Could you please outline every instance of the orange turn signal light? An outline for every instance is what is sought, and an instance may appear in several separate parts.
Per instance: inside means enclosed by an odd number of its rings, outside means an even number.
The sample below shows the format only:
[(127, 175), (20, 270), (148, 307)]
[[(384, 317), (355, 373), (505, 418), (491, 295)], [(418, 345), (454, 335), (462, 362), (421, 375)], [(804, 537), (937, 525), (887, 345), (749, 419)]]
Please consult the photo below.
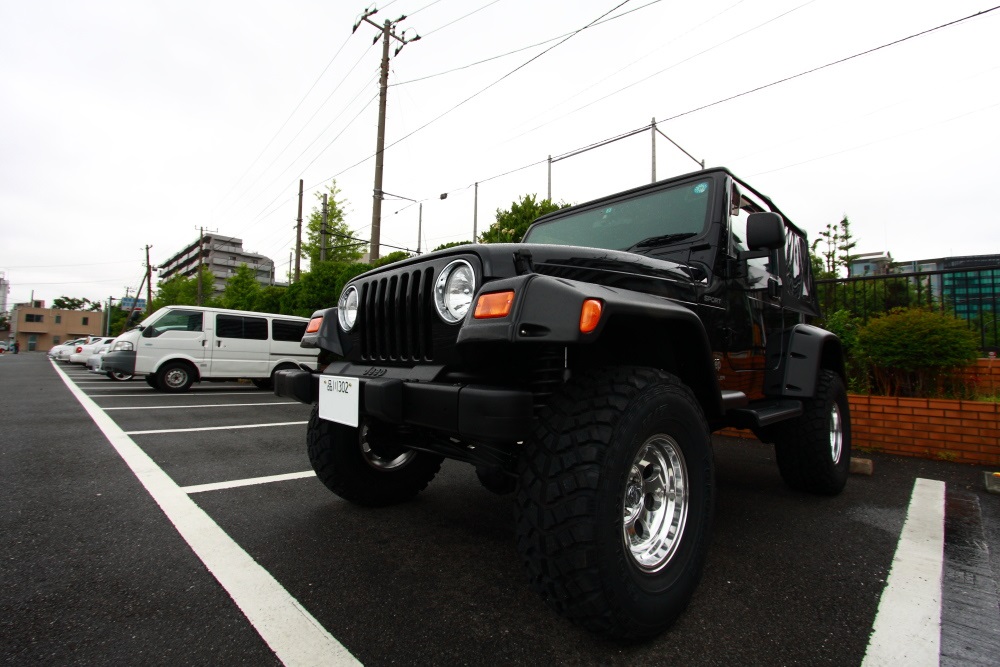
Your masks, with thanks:
[(480, 295), (475, 308), (474, 315), (474, 319), (502, 318), (507, 316), (511, 310), (514, 298), (514, 291), (505, 291)]
[(579, 327), (581, 333), (589, 333), (595, 330), (599, 323), (602, 314), (603, 304), (599, 299), (586, 299), (583, 303), (580, 316)]
[(322, 317), (316, 317), (311, 319), (306, 328), (306, 333), (314, 333), (318, 332), (321, 326), (323, 319)]

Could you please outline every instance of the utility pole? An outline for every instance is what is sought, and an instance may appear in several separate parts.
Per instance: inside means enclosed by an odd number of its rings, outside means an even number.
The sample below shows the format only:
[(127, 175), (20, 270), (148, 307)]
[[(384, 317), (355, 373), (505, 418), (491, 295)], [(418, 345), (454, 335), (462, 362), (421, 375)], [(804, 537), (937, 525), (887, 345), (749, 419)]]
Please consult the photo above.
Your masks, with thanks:
[(113, 307), (113, 301), (116, 299), (112, 296), (109, 296), (108, 301), (106, 322), (105, 331), (105, 336), (110, 336), (110, 323), (112, 307)]
[(548, 179), (547, 199), (551, 202), (552, 196), (552, 156), (549, 154), (547, 163)]
[(373, 190), (373, 206), (370, 249), (370, 264), (379, 258), (381, 206), (383, 195), (382, 185), (383, 179), (383, 167), (388, 68), (389, 68), (389, 46), (390, 38), (397, 40), (400, 44), (392, 55), (397, 55), (406, 43), (420, 39), (419, 34), (409, 40), (403, 35), (397, 35), (394, 31), (396, 24), (405, 19), (405, 14), (393, 21), (386, 19), (381, 27), (369, 18), (376, 13), (377, 9), (372, 8), (367, 10), (354, 25), (351, 33), (355, 32), (362, 22), (368, 23), (380, 31), (380, 36), (376, 37), (373, 44), (381, 38), (383, 42), (380, 81), (379, 112), (377, 136), (375, 174)]
[(152, 297), (151, 296), (151, 275), (153, 268), (150, 263), (149, 252), (151, 245), (145, 245), (146, 257), (146, 266), (147, 270), (146, 275), (146, 286), (147, 290), (146, 307), (145, 312), (148, 313), (151, 306)]
[(418, 209), (419, 213), (418, 218), (418, 239), (416, 251), (418, 255), (421, 254), (421, 247), (422, 225), (422, 202), (421, 202)]
[(472, 243), (476, 243), (477, 231), (478, 203), (478, 183), (476, 181), (474, 191), (474, 204), (473, 227), (473, 232)]
[(301, 178), (299, 182), (298, 203), (297, 226), (295, 256), (294, 277), (296, 283), (300, 280), (301, 248), (302, 224), (303, 220), (302, 216), (303, 196), (303, 181)]
[(203, 244), (204, 228), (200, 226), (199, 231), (198, 255), (197, 270), (197, 305), (201, 306), (203, 302), (202, 270), (202, 262)]
[(325, 192), (323, 196), (321, 225), (320, 234), (321, 247), (320, 248), (320, 261), (325, 263), (326, 259), (327, 231), (328, 201), (328, 196)]
[(656, 182), (656, 122), (654, 117), (651, 122), (651, 132), (652, 148), (651, 152), (652, 158), (652, 167), (651, 182)]

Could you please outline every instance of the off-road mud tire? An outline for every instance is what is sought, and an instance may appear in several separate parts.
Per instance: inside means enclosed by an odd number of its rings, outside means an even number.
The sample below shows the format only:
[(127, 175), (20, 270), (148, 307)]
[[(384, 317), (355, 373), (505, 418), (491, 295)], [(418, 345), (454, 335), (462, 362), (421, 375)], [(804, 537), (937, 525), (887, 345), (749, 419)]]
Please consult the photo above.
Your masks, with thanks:
[[(845, 488), (849, 473), (851, 450), (851, 430), (848, 397), (840, 376), (832, 371), (823, 370), (818, 380), (815, 398), (805, 401), (803, 414), (797, 418), (772, 426), (776, 459), (782, 478), (789, 487), (799, 491), (822, 495), (837, 495)], [(839, 436), (839, 447), (833, 442)]]
[(358, 505), (373, 507), (383, 507), (408, 501), (424, 489), (439, 471), (443, 457), (428, 453), (409, 450), (403, 463), (395, 467), (380, 468), (373, 465), (371, 455), (366, 455), (364, 448), (365, 430), (319, 419), (318, 406), (314, 406), (310, 418), (307, 431), (308, 455), (318, 478), (335, 494)]
[[(583, 371), (574, 376), (539, 415), (536, 431), (521, 460), (516, 498), (517, 546), (534, 589), (560, 614), (590, 631), (612, 638), (635, 639), (653, 636), (667, 628), (687, 606), (700, 578), (709, 542), (714, 504), (714, 466), (708, 427), (701, 408), (691, 391), (672, 375), (650, 368), (614, 368)], [(642, 490), (638, 504), (630, 494), (637, 469), (645, 479), (656, 474), (640, 455), (652, 443), (668, 443), (681, 467), (672, 469), (686, 480), (687, 494), (676, 505), (686, 504), (686, 518), (680, 522), (674, 548), (662, 562), (642, 563), (625, 539), (629, 503), (640, 513), (657, 504)], [(671, 488), (664, 495), (674, 504)], [(662, 535), (650, 529), (646, 535)]]

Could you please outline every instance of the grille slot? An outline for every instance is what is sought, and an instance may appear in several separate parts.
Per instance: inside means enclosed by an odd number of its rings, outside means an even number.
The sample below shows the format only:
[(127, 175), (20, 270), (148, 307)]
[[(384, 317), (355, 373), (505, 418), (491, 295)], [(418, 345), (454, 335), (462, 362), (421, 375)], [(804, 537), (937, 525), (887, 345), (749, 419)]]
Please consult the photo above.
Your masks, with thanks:
[(433, 360), (433, 348), (430, 330), (432, 313), (429, 300), (433, 298), (433, 269), (429, 267), (407, 272), (382, 276), (365, 281), (359, 286), (361, 318), (359, 332), (361, 355), (364, 360), (371, 361), (420, 362)]

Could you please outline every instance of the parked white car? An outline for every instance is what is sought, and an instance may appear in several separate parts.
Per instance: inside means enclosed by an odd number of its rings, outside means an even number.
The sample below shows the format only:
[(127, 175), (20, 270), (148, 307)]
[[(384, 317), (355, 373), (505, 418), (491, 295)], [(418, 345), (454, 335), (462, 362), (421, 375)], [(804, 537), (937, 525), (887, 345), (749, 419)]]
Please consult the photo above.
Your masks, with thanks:
[(68, 362), (70, 355), (75, 352), (76, 346), (86, 342), (87, 338), (77, 338), (55, 346), (49, 350), (48, 355), (49, 357), (59, 361)]
[(104, 357), (110, 350), (116, 339), (105, 341), (87, 361), (86, 365), (89, 370), (96, 373), (104, 375), (111, 379), (118, 381), (124, 381), (131, 380), (134, 376), (133, 374), (116, 371), (105, 370), (103, 367), (103, 361)]
[(86, 364), (87, 361), (103, 343), (112, 341), (113, 337), (106, 337), (92, 336), (84, 343), (76, 345), (73, 352), (69, 355), (68, 362), (76, 364)]

